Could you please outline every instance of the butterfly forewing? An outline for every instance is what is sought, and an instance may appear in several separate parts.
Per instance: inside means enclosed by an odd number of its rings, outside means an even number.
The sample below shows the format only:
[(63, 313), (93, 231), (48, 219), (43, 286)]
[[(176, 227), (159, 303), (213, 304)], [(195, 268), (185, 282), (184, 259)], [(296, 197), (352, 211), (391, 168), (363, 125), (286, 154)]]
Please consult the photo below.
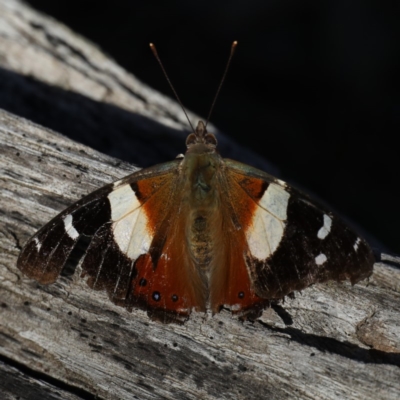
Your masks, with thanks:
[[(340, 281), (347, 279), (354, 283), (369, 276), (372, 272), (374, 259), (371, 251), (366, 242), (351, 230), (336, 216), (311, 202), (307, 196), (263, 172), (231, 160), (225, 160), (228, 167), (227, 172), (228, 179), (235, 181), (253, 202), (252, 211), (247, 215), (252, 217), (240, 221), (245, 231), (247, 246), (244, 255), (255, 292), (261, 297), (269, 299), (278, 299), (295, 290), (300, 290), (314, 283), (330, 280)], [(233, 201), (232, 205), (237, 215), (243, 215), (239, 202)]]
[(110, 209), (107, 199), (107, 195), (114, 189), (112, 184), (104, 187), (92, 193), (83, 199), (77, 202), (62, 212), (36, 233), (26, 244), (20, 254), (17, 265), (20, 270), (30, 277), (36, 279), (39, 283), (48, 284), (54, 282), (60, 274), (70, 254), (76, 245), (81, 234), (92, 235), (101, 226), (110, 221)]

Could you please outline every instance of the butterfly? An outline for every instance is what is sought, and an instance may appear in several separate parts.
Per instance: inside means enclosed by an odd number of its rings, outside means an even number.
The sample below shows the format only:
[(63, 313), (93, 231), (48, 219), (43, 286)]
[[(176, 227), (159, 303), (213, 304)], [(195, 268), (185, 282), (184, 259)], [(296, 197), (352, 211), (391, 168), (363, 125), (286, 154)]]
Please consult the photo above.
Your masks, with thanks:
[(19, 257), (17, 266), (25, 274), (43, 284), (54, 283), (59, 276), (71, 252), (82, 235), (92, 237), (81, 266), (90, 288), (106, 291), (113, 302), (128, 308), (137, 307), (147, 310), (150, 317), (166, 322), (184, 322), (193, 310), (218, 312), (224, 307), (246, 319), (255, 319), (270, 302), (318, 282), (350, 280), (353, 284), (369, 276), (373, 269), (374, 257), (366, 241), (351, 230), (336, 216), (310, 200), (306, 195), (262, 171), (245, 164), (222, 158), (216, 150), (217, 141), (214, 135), (208, 132), (201, 120), (186, 141), (187, 151), (184, 157), (136, 172), (114, 183), (102, 187), (63, 211), (28, 240)]
[(43, 284), (51, 284), (59, 277), (71, 253), (81, 237), (91, 237), (90, 242), (81, 262), (82, 275), (91, 289), (106, 291), (111, 301), (130, 310), (135, 307), (145, 310), (151, 318), (165, 322), (183, 323), (193, 311), (217, 313), (225, 307), (242, 319), (255, 320), (270, 303), (318, 282), (350, 280), (352, 284), (370, 276), (373, 270), (374, 256), (367, 242), (329, 211), (310, 200), (308, 196), (269, 174), (245, 164), (221, 157), (217, 151), (217, 138), (207, 131), (205, 122), (199, 121), (197, 128), (186, 138), (187, 154), (172, 161), (141, 170), (95, 191), (63, 211), (28, 240), (20, 254), (17, 265), (23, 273)]

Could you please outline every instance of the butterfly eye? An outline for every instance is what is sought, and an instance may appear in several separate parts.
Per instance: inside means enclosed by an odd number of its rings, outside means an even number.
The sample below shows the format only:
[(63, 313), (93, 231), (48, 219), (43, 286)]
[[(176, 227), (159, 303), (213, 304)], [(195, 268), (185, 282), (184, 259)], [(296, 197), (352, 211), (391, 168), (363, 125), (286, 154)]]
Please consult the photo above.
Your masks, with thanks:
[(210, 146), (216, 147), (217, 145), (217, 140), (215, 136), (213, 134), (207, 133), (205, 136), (205, 141), (207, 145), (212, 145)]
[(187, 148), (188, 148), (196, 143), (197, 139), (195, 133), (194, 135), (193, 133), (189, 135), (186, 140), (186, 144)]

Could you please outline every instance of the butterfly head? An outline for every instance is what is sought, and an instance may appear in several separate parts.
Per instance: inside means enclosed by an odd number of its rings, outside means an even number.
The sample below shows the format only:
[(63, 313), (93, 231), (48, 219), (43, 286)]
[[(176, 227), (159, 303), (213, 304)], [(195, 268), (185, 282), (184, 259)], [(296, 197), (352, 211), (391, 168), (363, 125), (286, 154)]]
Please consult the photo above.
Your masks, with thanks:
[(186, 140), (186, 144), (188, 151), (192, 152), (196, 152), (201, 151), (209, 153), (214, 152), (217, 145), (217, 141), (214, 135), (210, 133), (208, 133), (205, 125), (203, 121), (199, 121), (194, 133), (192, 133), (188, 136)]

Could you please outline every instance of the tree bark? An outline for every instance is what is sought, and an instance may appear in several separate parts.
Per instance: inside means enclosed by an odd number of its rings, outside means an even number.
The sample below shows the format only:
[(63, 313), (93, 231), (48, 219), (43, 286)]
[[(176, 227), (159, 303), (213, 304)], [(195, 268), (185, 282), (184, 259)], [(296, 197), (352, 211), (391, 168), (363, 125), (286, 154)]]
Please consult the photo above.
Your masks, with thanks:
[[(355, 285), (330, 283), (311, 287), (284, 302), (264, 311), (263, 316), (254, 323), (241, 323), (227, 312), (214, 315), (194, 313), (185, 325), (165, 325), (152, 321), (140, 309), (130, 312), (111, 303), (104, 292), (91, 291), (79, 277), (79, 271), (64, 274), (54, 285), (42, 286), (23, 276), (15, 265), (22, 244), (40, 227), (68, 205), (102, 185), (121, 178), (135, 170), (132, 165), (106, 155), (20, 117), (0, 111), (0, 320), (0, 390), (2, 398), (59, 399), (91, 398), (189, 399), (260, 398), (277, 399), (300, 398), (337, 399), (396, 399), (400, 392), (400, 258), (382, 253), (369, 281)], [(28, 93), (47, 104), (57, 104), (52, 111), (70, 107), (73, 111), (62, 114), (64, 119), (75, 116), (88, 127), (104, 113), (118, 126), (112, 132), (135, 146), (140, 146), (148, 134), (162, 152), (164, 137), (182, 140), (185, 123), (176, 104), (137, 81), (87, 42), (56, 22), (38, 14), (18, 1), (7, 0), (0, 5), (0, 59), (3, 77), (7, 76), (22, 97), (9, 89), (8, 109), (38, 122), (36, 114), (45, 112), (44, 105), (35, 110), (31, 104), (22, 112)], [(125, 134), (127, 126), (135, 126), (141, 134), (129, 140)], [(151, 144), (133, 148), (136, 154), (151, 150)], [(234, 146), (222, 139), (228, 149)]]

